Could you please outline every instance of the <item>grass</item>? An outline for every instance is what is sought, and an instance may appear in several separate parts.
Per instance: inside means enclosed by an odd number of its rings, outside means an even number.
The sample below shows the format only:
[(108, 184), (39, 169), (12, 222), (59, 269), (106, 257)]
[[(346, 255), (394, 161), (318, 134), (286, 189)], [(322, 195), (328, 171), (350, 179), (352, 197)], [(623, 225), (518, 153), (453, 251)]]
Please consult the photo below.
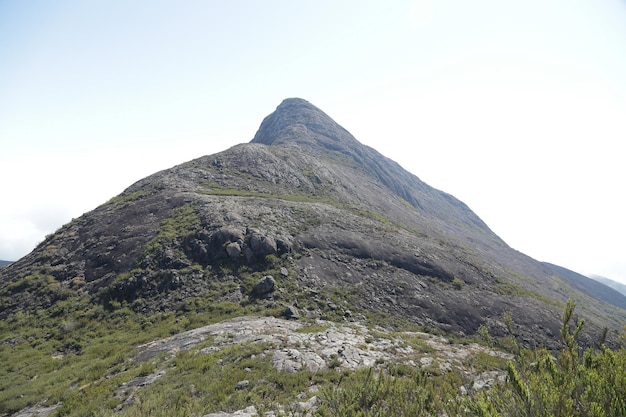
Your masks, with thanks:
[(300, 328), (295, 331), (298, 333), (322, 333), (329, 329), (332, 325), (325, 323), (319, 324), (321, 323), (313, 323), (306, 326)]
[(233, 187), (223, 187), (212, 183), (208, 188), (200, 191), (200, 193), (208, 195), (226, 196), (245, 197), (254, 197), (259, 198), (278, 199), (292, 202), (305, 203), (321, 203), (336, 206), (341, 206), (342, 204), (328, 197), (309, 194), (275, 194), (267, 192), (262, 192), (254, 190), (245, 190)]
[(135, 201), (148, 196), (154, 193), (154, 190), (139, 190), (139, 191), (124, 193), (121, 194), (112, 198), (105, 203), (105, 205), (125, 203), (128, 202)]
[[(176, 209), (171, 217), (162, 222), (158, 233), (145, 247), (143, 258), (153, 254), (162, 252), (165, 246), (169, 244), (180, 243), (188, 236), (192, 235), (200, 229), (200, 218), (195, 207), (191, 204), (186, 204)], [(179, 256), (185, 256), (181, 252)]]
[(353, 215), (372, 220), (386, 227), (392, 226), (399, 229), (403, 229), (417, 236), (425, 237), (424, 233), (417, 230), (400, 224), (377, 212), (357, 207), (351, 205), (323, 195), (294, 193), (292, 194), (275, 194), (267, 192), (262, 192), (254, 190), (245, 190), (233, 187), (225, 187), (214, 184), (209, 184), (207, 189), (201, 190), (200, 193), (211, 195), (223, 196), (248, 197), (270, 199), (276, 199), (298, 203), (317, 203), (329, 205), (340, 209), (349, 211)]
[(497, 278), (497, 283), (491, 288), (494, 292), (500, 295), (506, 295), (520, 297), (533, 298), (546, 304), (561, 307), (563, 306), (560, 302), (553, 300), (548, 297), (526, 288), (511, 281), (501, 278)]
[[(123, 304), (112, 310), (94, 304), (84, 295), (57, 302), (51, 309), (13, 315), (0, 323), (0, 414), (12, 414), (30, 405), (63, 403), (52, 416), (139, 416), (200, 415), (220, 411), (235, 411), (253, 404), (259, 412), (276, 410), (277, 404), (291, 404), (297, 395), (315, 386), (322, 402), (315, 416), (332, 416), (473, 415), (541, 415), (539, 407), (547, 406), (554, 415), (559, 415), (559, 400), (575, 396), (578, 402), (563, 404), (568, 415), (616, 416), (625, 409), (619, 399), (625, 396), (626, 350), (603, 349), (581, 353), (574, 341), (579, 329), (572, 331), (566, 321), (561, 332), (566, 348), (555, 358), (545, 350), (518, 351), (513, 363), (479, 350), (466, 364), (477, 372), (509, 369), (511, 382), (497, 384), (488, 391), (459, 395), (460, 386), (472, 386), (460, 371), (417, 367), (391, 361), (378, 362), (375, 369), (340, 371), (341, 358), (330, 356), (330, 369), (313, 372), (281, 373), (271, 366), (272, 344), (252, 343), (224, 347), (204, 354), (202, 348), (212, 345), (211, 340), (174, 356), (162, 355), (143, 363), (133, 361), (137, 345), (231, 317), (256, 312), (271, 312), (271, 305), (205, 301), (201, 294), (180, 311), (138, 314)], [(418, 354), (433, 355), (433, 350), (420, 336), (402, 332), (379, 332), (370, 329), (371, 342), (378, 337), (390, 338), (401, 346), (410, 346)], [(136, 377), (150, 375), (160, 371), (167, 371), (160, 379), (136, 392), (119, 389)], [(330, 328), (327, 324), (312, 323), (298, 330), (304, 333), (320, 333)], [(231, 289), (231, 283), (225, 282), (213, 288), (211, 297)], [(245, 379), (250, 384), (242, 389), (237, 389), (237, 383)], [(529, 407), (531, 411), (527, 414), (519, 412)]]

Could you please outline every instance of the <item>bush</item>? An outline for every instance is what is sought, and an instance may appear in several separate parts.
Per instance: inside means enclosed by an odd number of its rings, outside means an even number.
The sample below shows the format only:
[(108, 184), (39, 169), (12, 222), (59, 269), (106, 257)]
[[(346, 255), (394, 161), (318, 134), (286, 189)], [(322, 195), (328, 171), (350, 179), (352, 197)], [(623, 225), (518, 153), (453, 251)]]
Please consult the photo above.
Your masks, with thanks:
[(626, 352), (624, 348), (614, 351), (603, 346), (599, 349), (588, 349), (581, 355), (576, 339), (585, 322), (572, 323), (575, 303), (569, 301), (564, 309), (561, 336), (564, 347), (556, 359), (546, 348), (535, 351), (524, 350), (519, 352), (514, 361), (510, 361), (507, 368), (508, 378), (507, 383), (499, 385), (486, 392), (479, 393), (471, 405), (474, 413), (483, 416), (579, 416), (605, 417), (626, 415)]
[(458, 290), (460, 290), (464, 287), (465, 283), (464, 281), (458, 278), (454, 278), (452, 282), (453, 287)]

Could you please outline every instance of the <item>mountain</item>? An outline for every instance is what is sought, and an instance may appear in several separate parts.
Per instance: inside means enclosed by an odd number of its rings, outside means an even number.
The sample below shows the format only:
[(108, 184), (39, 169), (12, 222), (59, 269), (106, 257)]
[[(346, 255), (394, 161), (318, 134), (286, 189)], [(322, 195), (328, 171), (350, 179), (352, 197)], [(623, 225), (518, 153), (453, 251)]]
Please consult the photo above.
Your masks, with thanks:
[(590, 278), (592, 279), (600, 282), (607, 286), (608, 286), (619, 292), (625, 296), (626, 296), (626, 285), (623, 284), (602, 276), (595, 275), (591, 275)]
[[(571, 288), (555, 289), (552, 269), (508, 247), (461, 201), (428, 185), (370, 147), (360, 144), (352, 135), (315, 106), (302, 99), (286, 99), (262, 124), (251, 142), (165, 170), (141, 180), (105, 204), (66, 225), (39, 245), (34, 251), (2, 271), (1, 284), (6, 300), (0, 315), (3, 319), (25, 308), (48, 308), (61, 298), (87, 293), (95, 303), (126, 302), (134, 311), (178, 310), (190, 297), (208, 291), (214, 281), (227, 281), (241, 288), (230, 295), (238, 302), (245, 299), (250, 290), (237, 270), (246, 267), (260, 273), (269, 255), (291, 270), (299, 292), (289, 293), (282, 302), (296, 302), (317, 313), (319, 302), (307, 295), (309, 290), (338, 291), (348, 297), (356, 310), (382, 313), (416, 324), (472, 335), (482, 323), (496, 331), (502, 328), (501, 317), (506, 310), (514, 314), (521, 337), (550, 344), (558, 333), (561, 304), (577, 292)], [(589, 317), (589, 331), (618, 326), (618, 321), (596, 300), (579, 306)], [(52, 280), (54, 291), (42, 282)]]
[(0, 267), (2, 267), (8, 265), (12, 263), (11, 261), (6, 261), (0, 260)]
[[(626, 312), (617, 300), (586, 289), (556, 272), (554, 266), (543, 264), (509, 247), (462, 201), (427, 184), (375, 150), (364, 145), (317, 107), (302, 99), (286, 99), (262, 123), (252, 141), (156, 173), (133, 184), (121, 194), (60, 228), (23, 258), (0, 270), (0, 361), (6, 365), (0, 371), (0, 414), (14, 412), (47, 397), (46, 404), (62, 404), (61, 415), (77, 415), (91, 402), (133, 397), (132, 378), (160, 378), (159, 366), (171, 366), (158, 346), (171, 346), (176, 353), (196, 345), (200, 349), (220, 349), (239, 333), (226, 330), (200, 330), (203, 326), (232, 319), (223, 326), (233, 329), (239, 317), (257, 315), (352, 325), (338, 332), (394, 331), (419, 329), (456, 338), (473, 337), (483, 328), (496, 338), (505, 336), (512, 317), (512, 332), (521, 345), (560, 348), (561, 313), (568, 298), (577, 301), (577, 314), (587, 321), (579, 336), (583, 344), (594, 345), (608, 327), (610, 341), (626, 319)], [(205, 364), (192, 365), (192, 355), (176, 358), (177, 372), (209, 371)], [(331, 368), (339, 365), (337, 354), (349, 362), (343, 347), (334, 353), (315, 353)], [(252, 349), (249, 354), (237, 353), (237, 359), (280, 354)], [(282, 346), (289, 352), (313, 342), (309, 340)], [(379, 336), (371, 336), (348, 344), (371, 344)], [(257, 330), (242, 331), (265, 335), (277, 330)], [(156, 353), (144, 360), (140, 353), (151, 349)], [(228, 398), (238, 399), (233, 385)], [(120, 394), (123, 383), (130, 394)], [(267, 345), (280, 346), (274, 338)], [(246, 367), (255, 372), (258, 363)], [(392, 360), (387, 355), (373, 360)]]
[(556, 276), (563, 279), (573, 288), (589, 296), (600, 300), (622, 309), (626, 309), (626, 295), (621, 293), (617, 290), (606, 284), (590, 278), (578, 273), (556, 265), (545, 262), (543, 264), (552, 270)]

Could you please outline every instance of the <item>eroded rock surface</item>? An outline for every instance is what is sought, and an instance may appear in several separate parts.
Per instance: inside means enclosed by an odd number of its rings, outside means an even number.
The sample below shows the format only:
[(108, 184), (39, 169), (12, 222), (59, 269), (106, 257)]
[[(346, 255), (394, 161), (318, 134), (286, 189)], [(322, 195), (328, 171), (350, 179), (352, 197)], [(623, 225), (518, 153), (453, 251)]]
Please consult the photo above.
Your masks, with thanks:
[[(381, 365), (385, 363), (402, 363), (419, 368), (436, 369), (440, 372), (449, 372), (454, 368), (462, 371), (473, 382), (466, 388), (475, 390), (490, 386), (505, 376), (502, 372), (474, 372), (469, 364), (474, 356), (480, 353), (502, 358), (510, 359), (512, 355), (489, 349), (478, 344), (456, 345), (444, 337), (418, 332), (402, 332), (390, 333), (380, 328), (372, 329), (357, 323), (342, 325), (325, 321), (318, 321), (313, 324), (270, 317), (256, 317), (246, 316), (228, 320), (182, 333), (139, 346), (135, 361), (144, 362), (163, 353), (174, 355), (179, 352), (191, 349), (208, 340), (212, 340), (212, 345), (198, 350), (198, 354), (209, 355), (226, 347), (240, 344), (265, 342), (268, 347), (263, 354), (278, 371), (291, 373), (303, 370), (315, 371), (331, 368), (351, 370)], [(219, 413), (209, 414), (203, 417), (232, 416), (256, 416), (256, 410), (252, 406), (234, 413)], [(163, 370), (157, 374), (148, 376), (130, 384), (134, 390), (162, 376)], [(303, 417), (318, 401), (311, 398), (301, 403), (294, 403), (292, 407), (301, 408)], [(240, 381), (236, 389), (244, 389), (249, 381)]]

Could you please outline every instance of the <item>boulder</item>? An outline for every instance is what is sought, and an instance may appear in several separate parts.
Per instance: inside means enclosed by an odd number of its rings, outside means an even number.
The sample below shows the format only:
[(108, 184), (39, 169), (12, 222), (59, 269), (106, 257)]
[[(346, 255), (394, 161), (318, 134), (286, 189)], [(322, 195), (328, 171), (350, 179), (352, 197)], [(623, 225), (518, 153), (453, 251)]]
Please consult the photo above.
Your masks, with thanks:
[(240, 246), (237, 242), (232, 242), (228, 244), (227, 244), (225, 248), (226, 252), (231, 259), (235, 260), (239, 258), (242, 252), (242, 250)]
[(251, 383), (247, 380), (243, 380), (238, 382), (235, 388), (237, 390), (241, 390), (249, 386), (250, 384)]
[(264, 296), (268, 294), (273, 291), (275, 286), (275, 282), (274, 278), (270, 275), (266, 275), (257, 282), (254, 286), (252, 291), (254, 295), (259, 296)]
[(284, 237), (277, 237), (276, 240), (276, 244), (277, 250), (279, 254), (289, 253), (293, 251), (293, 246), (290, 240)]
[(243, 241), (245, 236), (243, 231), (241, 229), (233, 227), (224, 227), (215, 232), (213, 236), (214, 242), (219, 246), (223, 245), (230, 242), (234, 242)]
[(287, 306), (284, 313), (285, 318), (290, 319), (296, 320), (300, 318), (300, 315), (298, 309), (294, 306)]
[(277, 246), (276, 242), (273, 238), (264, 235), (258, 232), (253, 232), (250, 237), (249, 244), (251, 248), (255, 255), (259, 256), (263, 256), (277, 253)]

